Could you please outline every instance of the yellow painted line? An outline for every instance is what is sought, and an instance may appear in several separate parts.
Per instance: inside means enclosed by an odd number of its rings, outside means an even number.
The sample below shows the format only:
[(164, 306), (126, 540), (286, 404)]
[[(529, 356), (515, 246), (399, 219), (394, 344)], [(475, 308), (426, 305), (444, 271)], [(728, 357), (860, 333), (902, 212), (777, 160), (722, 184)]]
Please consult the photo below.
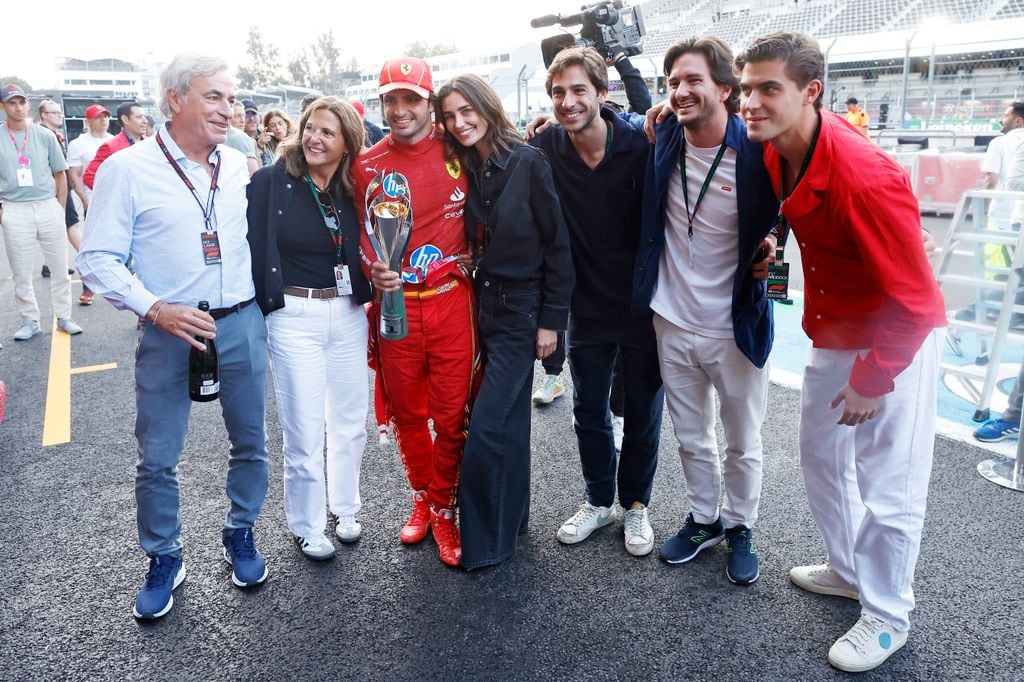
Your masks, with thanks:
[(44, 420), (42, 446), (48, 446), (70, 442), (70, 404), (71, 336), (57, 330), (54, 316), (51, 334), (51, 348), (47, 389), (46, 406)]
[(84, 373), (116, 369), (117, 367), (117, 363), (108, 363), (104, 364), (74, 368), (70, 368), (70, 374), (75, 375)]
[(63, 332), (57, 332), (56, 320), (54, 316), (51, 331), (51, 348), (47, 387), (46, 405), (44, 419), (42, 445), (47, 446), (69, 443), (71, 439), (71, 375), (114, 369), (118, 366), (112, 363), (75, 368), (71, 368), (71, 336)]

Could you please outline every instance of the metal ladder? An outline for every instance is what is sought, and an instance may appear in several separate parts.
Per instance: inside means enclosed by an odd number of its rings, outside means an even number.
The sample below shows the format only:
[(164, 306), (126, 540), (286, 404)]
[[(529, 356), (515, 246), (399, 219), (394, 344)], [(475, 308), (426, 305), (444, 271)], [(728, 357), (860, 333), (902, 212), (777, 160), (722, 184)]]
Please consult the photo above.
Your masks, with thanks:
[[(947, 338), (957, 355), (963, 355), (962, 335), (966, 332), (977, 333), (979, 340), (979, 353), (973, 364), (958, 365), (950, 362), (940, 362), (940, 371), (957, 377), (968, 393), (975, 398), (976, 410), (973, 419), (978, 422), (989, 420), (991, 399), (996, 385), (1002, 353), (1007, 343), (1024, 344), (1024, 332), (1009, 330), (1013, 313), (1024, 313), (1024, 306), (1015, 303), (1024, 263), (1024, 231), (1007, 231), (983, 229), (987, 222), (987, 202), (992, 199), (1007, 199), (1024, 200), (1024, 192), (1000, 190), (967, 190), (963, 194), (957, 207), (935, 268), (935, 276), (941, 288), (946, 289), (950, 285), (961, 285), (975, 288), (975, 319), (971, 321), (956, 320), (953, 311), (949, 311)], [(1009, 268), (990, 267), (985, 262), (984, 248), (987, 243), (1014, 248)], [(974, 258), (974, 275), (955, 275), (950, 271), (954, 256), (962, 255), (964, 247), (969, 247)], [(989, 291), (1002, 291), (999, 313), (994, 324), (987, 320), (987, 305), (996, 302), (985, 298)], [(1005, 280), (987, 279), (985, 274), (1003, 275)], [(980, 391), (973, 380), (982, 382)], [(991, 350), (987, 348), (991, 338)]]

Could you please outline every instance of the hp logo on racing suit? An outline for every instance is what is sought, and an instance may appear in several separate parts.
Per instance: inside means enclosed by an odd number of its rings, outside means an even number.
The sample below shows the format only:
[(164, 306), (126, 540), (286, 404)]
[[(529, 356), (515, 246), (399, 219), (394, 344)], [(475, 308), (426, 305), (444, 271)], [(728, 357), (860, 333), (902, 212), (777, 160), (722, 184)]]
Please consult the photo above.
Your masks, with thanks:
[(402, 281), (412, 283), (421, 283), (425, 281), (427, 268), (432, 263), (441, 259), (442, 255), (441, 251), (436, 246), (429, 244), (425, 244), (414, 251), (409, 257), (409, 268), (402, 271)]

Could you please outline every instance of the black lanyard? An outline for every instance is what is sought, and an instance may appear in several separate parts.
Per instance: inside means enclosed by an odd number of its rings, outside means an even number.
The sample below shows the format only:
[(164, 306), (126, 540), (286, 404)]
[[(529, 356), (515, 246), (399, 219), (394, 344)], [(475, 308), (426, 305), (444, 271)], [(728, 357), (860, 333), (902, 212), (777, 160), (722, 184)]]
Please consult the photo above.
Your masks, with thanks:
[(693, 238), (693, 223), (705, 194), (724, 155), (726, 148), (726, 144), (725, 139), (720, 146), (716, 156), (706, 177), (705, 178), (694, 206), (692, 214), (690, 213), (688, 195), (688, 184), (685, 166), (686, 141), (684, 134), (682, 142), (682, 147), (680, 157), (680, 164), (681, 182), (684, 196), (685, 208), (688, 221), (688, 237)]
[(172, 167), (193, 195), (203, 214), (206, 231), (211, 233), (216, 231), (212, 222), (214, 206), (214, 201), (221, 164), (220, 151), (215, 152), (218, 157), (212, 174), (210, 188), (207, 201), (204, 205), (192, 182), (171, 155), (158, 132), (155, 137), (158, 145)]
[[(780, 179), (779, 202), (779, 211), (776, 221), (776, 225), (778, 238), (776, 252), (776, 261), (784, 261), (784, 248), (789, 232), (789, 223), (783, 213), (782, 205), (787, 197), (784, 186), (785, 178), (785, 170), (781, 156), (780, 159)], [(792, 187), (791, 195), (806, 172), (812, 159), (819, 138), (821, 126), (821, 119), (820, 115), (810, 144)]]
[[(308, 173), (305, 178), (313, 194), (315, 202), (323, 218), (336, 249), (337, 264), (347, 265), (347, 257), (344, 250), (343, 234), (340, 223), (340, 218), (334, 206), (333, 201), (329, 193), (318, 189)], [(326, 198), (327, 206), (324, 205), (323, 197)]]

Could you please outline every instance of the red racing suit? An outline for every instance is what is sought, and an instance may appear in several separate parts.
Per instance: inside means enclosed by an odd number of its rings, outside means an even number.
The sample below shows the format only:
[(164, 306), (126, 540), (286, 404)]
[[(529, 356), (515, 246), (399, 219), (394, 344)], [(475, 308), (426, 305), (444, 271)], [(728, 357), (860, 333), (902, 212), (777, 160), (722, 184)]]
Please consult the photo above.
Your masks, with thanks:
[[(447, 157), (444, 144), (433, 133), (413, 146), (397, 142), (389, 135), (359, 157), (352, 169), (358, 213), (365, 229), (361, 232), (361, 263), (367, 272), (376, 259), (366, 229), (365, 193), (372, 180), (380, 174), (398, 171), (408, 180), (413, 218), (411, 234), (403, 263), (403, 285), (408, 322), (408, 336), (398, 341), (380, 339), (377, 344), (379, 374), (383, 384), (387, 413), (391, 416), (399, 449), (411, 488), (425, 491), (434, 510), (454, 508), (463, 449), (466, 440), (472, 387), (479, 353), (476, 334), (475, 308), (471, 281), (458, 263), (444, 259), (468, 252), (463, 216), (469, 181), (457, 159)], [(435, 437), (431, 437), (428, 421), (432, 420)], [(379, 326), (379, 316), (370, 323)]]

